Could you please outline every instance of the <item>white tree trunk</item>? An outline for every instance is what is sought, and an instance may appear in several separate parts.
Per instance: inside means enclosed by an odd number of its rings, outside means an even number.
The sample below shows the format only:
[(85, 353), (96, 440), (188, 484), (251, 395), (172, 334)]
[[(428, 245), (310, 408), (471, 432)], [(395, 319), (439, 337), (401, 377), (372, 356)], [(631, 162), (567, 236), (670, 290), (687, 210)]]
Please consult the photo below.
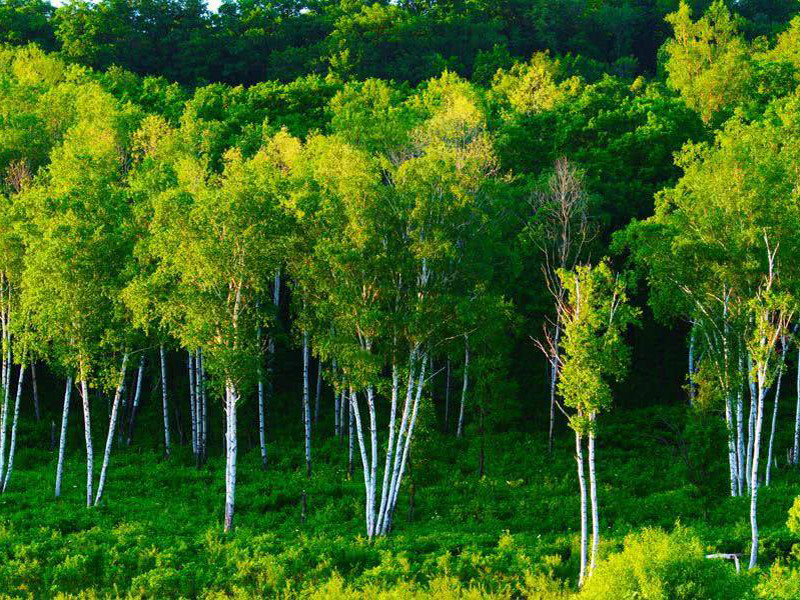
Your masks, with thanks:
[(800, 452), (800, 345), (798, 345), (798, 357), (797, 382), (797, 397), (795, 421), (792, 458), (795, 465), (800, 464), (800, 460), (798, 456)]
[(376, 496), (378, 452), (377, 431), (376, 415), (374, 393), (373, 389), (370, 385), (367, 390), (367, 404), (369, 416), (371, 456), (370, 463), (370, 486), (369, 497), (371, 521), (371, 535), (375, 535), (376, 531), (377, 517), (376, 512)]
[(67, 427), (70, 402), (73, 382), (71, 376), (67, 377), (63, 407), (61, 428), (59, 446), (59, 451), (56, 476), (55, 489), (55, 498), (60, 497), (65, 453)]
[(393, 501), (394, 491), (397, 484), (400, 471), (400, 463), (402, 459), (403, 446), (405, 441), (405, 437), (413, 401), (416, 361), (418, 353), (417, 348), (413, 348), (409, 353), (408, 368), (408, 376), (404, 404), (399, 428), (394, 446), (394, 453), (392, 470), (387, 493), (387, 500), (384, 510), (384, 514), (380, 517), (381, 527), (378, 533), (381, 534), (388, 532), (388, 523), (389, 515)]
[[(403, 440), (401, 434), (398, 442), (402, 441), (402, 457), (400, 463), (399, 470), (392, 486), (389, 491), (390, 496), (387, 502), (386, 514), (383, 520), (383, 530), (379, 533), (384, 534), (388, 533), (391, 527), (393, 515), (395, 509), (400, 487), (407, 463), (414, 429), (418, 413), (420, 402), (425, 381), (425, 377), (427, 358), (423, 352), (420, 362), (420, 370), (414, 402), (407, 431)], [(399, 445), (396, 451), (400, 455), (401, 449)]]
[(736, 450), (737, 454), (738, 494), (741, 497), (745, 491), (745, 485), (750, 477), (746, 474), (745, 453), (744, 416), (743, 399), (743, 393), (742, 386), (739, 386), (737, 394), (736, 416), (737, 434), (737, 446)]
[(469, 347), (469, 340), (467, 335), (465, 335), (465, 354), (464, 363), (463, 380), (462, 393), (457, 430), (457, 437), (461, 438), (463, 434), (464, 420), (465, 406), (468, 387), (468, 374), (470, 354)]
[(306, 474), (309, 479), (312, 471), (311, 458), (311, 425), (310, 402), (309, 373), (310, 351), (308, 332), (303, 333), (303, 412), (304, 430), (305, 446)]
[(197, 410), (195, 392), (195, 369), (193, 353), (188, 350), (188, 369), (189, 387), (190, 419), (193, 455), (197, 457), (198, 453), (197, 420)]
[(81, 370), (82, 374), (81, 381), (82, 402), (83, 406), (85, 440), (87, 459), (87, 507), (92, 507), (93, 491), (93, 449), (91, 429), (90, 401), (88, 385), (82, 368)]
[(316, 426), (318, 422), (322, 381), (322, 363), (321, 359), (318, 359), (317, 364), (317, 373), (316, 382), (315, 397), (314, 420), (314, 425)]
[(165, 350), (163, 344), (160, 347), (160, 357), (162, 397), (164, 431), (165, 451), (165, 455), (168, 459), (170, 456), (170, 437), (168, 405), (167, 376)]
[(13, 468), (14, 462), (19, 412), (21, 398), (25, 371), (25, 364), (20, 365), (18, 385), (16, 394), (13, 419), (11, 431), (11, 437), (8, 461), (6, 472), (3, 480), (2, 491), (4, 494), (7, 489)]
[(747, 484), (748, 488), (752, 489), (752, 482), (751, 478), (753, 458), (753, 438), (757, 409), (757, 393), (751, 373), (752, 367), (752, 361), (749, 354), (747, 359), (748, 373), (748, 383), (751, 401), (748, 421), (746, 466), (747, 480)]
[(751, 552), (749, 568), (754, 568), (757, 561), (759, 538), (757, 519), (758, 472), (761, 436), (762, 425), (763, 421), (763, 409), (765, 389), (765, 377), (759, 375), (758, 388), (758, 399), (756, 409), (756, 416), (754, 428), (754, 441), (750, 481), (751, 481), (750, 517), (751, 527)]
[(261, 367), (259, 365), (259, 376), (257, 394), (258, 392), (258, 417), (259, 439), (261, 457), (262, 469), (267, 469), (267, 456), (265, 430), (264, 383), (261, 371)]
[[(8, 417), (8, 408), (10, 397), (10, 371), (11, 361), (5, 348), (3, 354), (3, 366), (2, 383), (3, 387), (2, 394), (2, 407), (0, 410), (0, 482), (5, 472), (7, 441)], [(7, 317), (3, 317), (3, 334), (4, 344), (8, 349), (9, 345), (7, 323)]]
[[(599, 541), (599, 520), (597, 494), (595, 456), (595, 435), (590, 431), (588, 443), (588, 458), (591, 508), (592, 528), (592, 539), (590, 561), (589, 572), (590, 576), (596, 567)], [(591, 419), (594, 420), (594, 415)]]
[(588, 523), (587, 508), (587, 501), (583, 451), (581, 435), (576, 431), (575, 435), (576, 445), (576, 459), (579, 485), (580, 501), (581, 534), (580, 551), (579, 578), (579, 587), (583, 585), (586, 576), (587, 556)]
[(135, 391), (131, 411), (127, 440), (127, 445), (131, 446), (135, 423), (141, 396), (141, 388), (144, 374), (145, 362), (145, 354), (142, 353), (138, 367)]
[(354, 419), (352, 407), (352, 402), (346, 403), (348, 414), (348, 476), (352, 478), (354, 471)]
[(31, 362), (31, 367), (32, 387), (34, 404), (35, 418), (37, 422), (40, 421), (40, 406), (38, 390), (38, 386), (35, 366), (35, 362)]
[(399, 392), (399, 373), (397, 363), (393, 361), (392, 370), (392, 384), (389, 429), (381, 494), (381, 500), (378, 513), (378, 519), (376, 525), (376, 531), (381, 531), (385, 514), (388, 497), (389, 475), (395, 449), (396, 417)]
[(101, 500), (104, 489), (113, 441), (120, 402), (124, 389), (125, 378), (128, 356), (127, 352), (123, 357), (119, 382), (116, 390), (112, 407), (106, 444), (104, 453), (104, 457), (94, 504), (98, 506)]
[(733, 421), (733, 414), (732, 401), (730, 392), (726, 392), (725, 407), (725, 413), (726, 425), (728, 436), (728, 456), (729, 460), (730, 490), (731, 496), (734, 497), (738, 495), (738, 484), (739, 478), (737, 460), (735, 429)]
[(208, 403), (206, 399), (206, 371), (203, 365), (203, 351), (198, 349), (197, 357), (200, 367), (200, 404), (201, 408), (200, 429), (200, 462), (203, 464), (208, 456)]
[(234, 386), (229, 382), (226, 386), (226, 492), (225, 508), (224, 529), (226, 533), (232, 530), (233, 525), (235, 501), (236, 472), (237, 452), (237, 424), (236, 420), (237, 394)]
[(367, 536), (370, 540), (374, 534), (374, 488), (369, 461), (367, 454), (357, 397), (356, 393), (351, 387), (350, 398), (350, 412), (354, 419), (356, 432), (362, 463), (366, 494), (365, 495), (365, 508), (366, 530)]
[(765, 486), (770, 485), (773, 450), (773, 446), (777, 420), (782, 379), (785, 363), (786, 347), (787, 345), (785, 337), (782, 340), (782, 348), (778, 370), (773, 410), (770, 435), (768, 447), (768, 454), (766, 467)]

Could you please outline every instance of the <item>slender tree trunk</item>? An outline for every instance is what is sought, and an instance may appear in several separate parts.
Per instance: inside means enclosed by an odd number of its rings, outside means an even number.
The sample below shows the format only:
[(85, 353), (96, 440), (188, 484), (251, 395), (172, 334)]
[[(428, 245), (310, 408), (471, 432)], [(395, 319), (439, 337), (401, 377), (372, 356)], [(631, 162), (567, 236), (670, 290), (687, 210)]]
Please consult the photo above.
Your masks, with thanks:
[(311, 477), (312, 468), (311, 459), (311, 426), (310, 403), (309, 374), (309, 362), (310, 356), (309, 337), (306, 331), (303, 335), (303, 414), (304, 426), (305, 448), (306, 470), (307, 477)]
[(587, 560), (588, 517), (587, 514), (587, 501), (583, 451), (582, 440), (582, 436), (576, 431), (575, 435), (576, 445), (576, 458), (580, 498), (581, 539), (580, 552), (579, 579), (579, 587), (583, 585), (586, 576)]
[(392, 463), (395, 446), (396, 417), (399, 391), (399, 375), (397, 363), (393, 360), (392, 371), (392, 385), (389, 428), (383, 479), (382, 485), (381, 498), (376, 526), (376, 531), (381, 531), (385, 514), (388, 497), (389, 475)]
[(800, 464), (800, 459), (798, 455), (800, 454), (800, 345), (798, 345), (798, 351), (797, 386), (797, 398), (795, 420), (793, 444), (793, 452), (792, 456), (793, 462), (796, 465)]
[(192, 440), (192, 446), (193, 454), (197, 459), (198, 453), (197, 420), (197, 410), (195, 394), (195, 369), (193, 353), (188, 350), (188, 372), (189, 386), (190, 420)]
[(689, 405), (693, 407), (696, 392), (695, 388), (694, 377), (695, 371), (694, 358), (695, 336), (695, 323), (693, 319), (691, 323), (689, 346), (688, 364), (689, 372)]
[(376, 512), (376, 495), (378, 452), (377, 429), (375, 403), (373, 387), (369, 386), (367, 390), (367, 404), (369, 416), (371, 457), (370, 464), (370, 486), (369, 497), (371, 521), (371, 535), (374, 536), (376, 532), (377, 517)]
[(367, 455), (357, 398), (355, 391), (351, 387), (350, 398), (350, 412), (354, 417), (356, 431), (362, 463), (366, 494), (365, 495), (365, 510), (366, 530), (367, 536), (370, 540), (374, 534), (374, 511), (373, 492), (374, 488), (369, 461)]
[(757, 517), (758, 475), (761, 435), (763, 419), (763, 412), (765, 388), (765, 377), (760, 374), (758, 384), (758, 397), (756, 409), (757, 413), (754, 428), (754, 440), (750, 480), (751, 484), (750, 520), (751, 524), (751, 551), (749, 567), (751, 569), (756, 566), (759, 542), (759, 535)]
[(348, 409), (348, 476), (352, 478), (354, 471), (354, 419), (352, 406), (352, 402), (347, 403)]
[(55, 487), (55, 497), (58, 498), (60, 497), (64, 463), (67, 430), (69, 410), (73, 382), (71, 376), (67, 377), (63, 407), (61, 429)]
[(124, 388), (128, 354), (126, 353), (123, 357), (119, 382), (116, 390), (109, 422), (109, 427), (103, 462), (94, 504), (98, 506), (102, 498), (110, 459), (111, 449), (113, 442), (119, 407)]
[(340, 395), (340, 404), (339, 413), (340, 417), (339, 440), (341, 445), (346, 433), (345, 420), (347, 422), (349, 413), (348, 410), (349, 403), (347, 401), (347, 393), (344, 387)]
[(130, 417), (127, 440), (127, 445), (130, 446), (132, 441), (135, 423), (141, 396), (141, 388), (144, 374), (145, 362), (145, 354), (142, 352), (139, 363), (137, 374), (136, 384)]
[(469, 340), (467, 335), (465, 335), (465, 352), (463, 376), (463, 380), (462, 393), (457, 430), (457, 437), (461, 438), (463, 434), (464, 420), (465, 406), (468, 387), (468, 375), (470, 354), (469, 347)]
[[(589, 433), (588, 448), (588, 457), (589, 475), (592, 527), (592, 537), (591, 554), (589, 570), (589, 574), (592, 574), (596, 566), (599, 541), (599, 520), (597, 494), (595, 456), (595, 436), (593, 431)], [(591, 419), (594, 421), (594, 414)]]
[(776, 426), (783, 373), (785, 362), (786, 348), (787, 344), (784, 336), (782, 339), (782, 348), (778, 370), (773, 410), (770, 435), (768, 447), (768, 453), (765, 478), (765, 486), (770, 486), (774, 439)]
[(339, 401), (339, 393), (336, 388), (337, 366), (337, 362), (335, 358), (333, 361), (333, 378), (332, 378), (334, 390), (333, 398), (334, 402), (334, 435), (337, 439), (339, 437), (341, 424), (340, 420)]
[(206, 399), (206, 371), (203, 362), (203, 349), (198, 350), (197, 357), (199, 361), (200, 369), (200, 405), (202, 408), (202, 415), (200, 421), (200, 447), (200, 463), (203, 464), (208, 460), (208, 403)]
[(732, 497), (737, 497), (739, 476), (737, 468), (737, 458), (735, 432), (735, 427), (733, 421), (733, 415), (732, 400), (730, 392), (726, 392), (725, 409), (726, 426), (728, 435), (729, 470), (730, 476), (730, 491)]
[(85, 442), (87, 457), (87, 507), (92, 507), (93, 491), (93, 449), (91, 429), (90, 402), (89, 390), (84, 369), (81, 367), (81, 386), (84, 421)]
[(14, 462), (16, 443), (18, 421), (20, 404), (23, 386), (25, 369), (24, 362), (20, 367), (18, 385), (16, 394), (13, 419), (11, 431), (11, 436), (8, 463), (2, 487), (2, 492), (5, 493), (8, 487), (13, 468)]
[[(424, 353), (421, 356), (419, 377), (415, 396), (407, 431), (404, 439), (398, 441), (402, 441), (402, 455), (399, 466), (399, 471), (389, 492), (390, 494), (387, 504), (387, 511), (383, 521), (383, 529), (380, 533), (385, 534), (390, 531), (394, 512), (399, 494), (399, 490), (406, 467), (420, 402), (424, 385), (427, 359)], [(399, 446), (396, 452), (399, 457), (401, 450)], [(397, 460), (394, 465), (397, 467)]]
[(322, 363), (321, 359), (318, 359), (317, 364), (317, 373), (316, 382), (315, 397), (314, 420), (314, 425), (316, 426), (318, 422), (319, 411), (320, 405), (320, 399), (322, 384)]
[(0, 481), (5, 473), (7, 441), (8, 417), (8, 408), (10, 397), (10, 370), (11, 362), (7, 349), (10, 347), (6, 313), (4, 311), (3, 322), (3, 342), (5, 347), (3, 351), (2, 380), (3, 390), (2, 407), (0, 410)]
[(160, 347), (160, 356), (162, 397), (164, 430), (165, 454), (166, 459), (170, 457), (170, 433), (169, 424), (167, 380), (167, 376), (165, 350), (163, 344)]
[(378, 533), (383, 534), (388, 532), (389, 526), (388, 519), (394, 499), (394, 491), (398, 482), (404, 442), (412, 407), (415, 376), (415, 370), (418, 351), (416, 347), (409, 352), (408, 367), (408, 374), (405, 397), (401, 418), (394, 449), (393, 463), (385, 507), (380, 520), (381, 526)]
[(449, 416), (450, 408), (451, 368), (451, 362), (448, 357), (446, 364), (446, 377), (445, 400), (444, 428), (444, 432), (447, 433), (449, 430)]
[(263, 357), (261, 354), (261, 344), (262, 330), (260, 322), (257, 329), (257, 336), (259, 352), (257, 396), (258, 422), (259, 434), (259, 440), (261, 456), (261, 466), (262, 470), (266, 470), (267, 466), (267, 452), (266, 447), (265, 424), (264, 389), (263, 364), (262, 366)]
[(554, 340), (554, 346), (553, 355), (550, 359), (550, 400), (548, 444), (548, 452), (552, 453), (554, 434), (556, 395), (558, 375), (559, 358), (558, 351), (560, 340), (560, 323), (556, 325)]
[(40, 420), (40, 406), (38, 390), (38, 386), (35, 366), (35, 362), (31, 362), (31, 369), (32, 385), (34, 404), (35, 418), (38, 423)]
[(229, 382), (226, 386), (226, 412), (227, 416), (226, 423), (226, 491), (224, 528), (225, 533), (230, 532), (233, 526), (235, 499), (236, 473), (237, 451), (237, 426), (236, 415), (237, 393), (233, 385)]
[(737, 405), (736, 409), (737, 429), (737, 462), (738, 484), (738, 495), (741, 496), (745, 493), (745, 482), (749, 481), (749, 477), (746, 473), (745, 454), (743, 392), (742, 385), (740, 385), (737, 394)]
[(747, 451), (746, 459), (747, 461), (747, 484), (748, 488), (752, 489), (752, 483), (751, 479), (753, 458), (753, 437), (756, 418), (757, 406), (757, 392), (755, 388), (755, 384), (750, 374), (752, 367), (752, 362), (748, 354), (747, 362), (748, 368), (748, 383), (751, 401), (748, 422)]

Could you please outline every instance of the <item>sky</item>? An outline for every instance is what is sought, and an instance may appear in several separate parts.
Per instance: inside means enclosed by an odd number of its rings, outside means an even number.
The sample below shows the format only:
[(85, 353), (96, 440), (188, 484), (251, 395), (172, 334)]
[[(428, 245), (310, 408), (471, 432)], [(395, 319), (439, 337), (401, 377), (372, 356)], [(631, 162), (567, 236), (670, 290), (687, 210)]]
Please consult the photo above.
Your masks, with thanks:
[[(215, 12), (218, 8), (222, 0), (206, 0), (209, 10)], [(53, 6), (58, 7), (66, 3), (69, 0), (49, 0)]]

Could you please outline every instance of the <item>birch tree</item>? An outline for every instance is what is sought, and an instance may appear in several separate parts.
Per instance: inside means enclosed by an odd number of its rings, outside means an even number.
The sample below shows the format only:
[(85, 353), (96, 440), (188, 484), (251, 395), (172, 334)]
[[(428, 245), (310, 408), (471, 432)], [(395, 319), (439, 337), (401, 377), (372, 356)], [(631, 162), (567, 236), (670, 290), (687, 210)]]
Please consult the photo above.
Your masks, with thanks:
[[(225, 442), (226, 446), (224, 527), (226, 532), (232, 530), (234, 519), (238, 445), (237, 434), (237, 408), (245, 391), (254, 387), (260, 354), (257, 333), (261, 315), (256, 309), (256, 299), (265, 294), (282, 258), (285, 223), (279, 202), (281, 171), (270, 143), (249, 160), (233, 149), (226, 154), (222, 172), (215, 173), (205, 160), (183, 154), (177, 148), (177, 133), (159, 123), (150, 123), (140, 134), (142, 151), (140, 167), (164, 177), (164, 184), (148, 197), (152, 212), (147, 250), (154, 259), (150, 269), (143, 271), (128, 291), (128, 297), (135, 299), (141, 290), (152, 290), (157, 300), (149, 303), (160, 321), (185, 348), (202, 351), (202, 363), (221, 391), (226, 419)], [(204, 387), (200, 391), (201, 407)]]
[[(580, 266), (572, 271), (562, 270), (558, 272), (566, 293), (558, 311), (563, 334), (558, 385), (564, 405), (569, 411), (569, 423), (575, 434), (576, 455), (581, 507), (581, 533), (579, 585), (591, 574), (597, 563), (600, 522), (597, 493), (596, 460), (596, 436), (598, 432), (598, 415), (611, 409), (612, 401), (610, 380), (620, 380), (626, 371), (630, 353), (623, 339), (627, 329), (638, 318), (638, 311), (628, 305), (627, 292), (628, 282), (622, 277), (613, 273), (607, 263), (601, 262), (596, 267)], [(589, 496), (591, 511), (591, 551), (587, 571), (587, 498), (584, 453), (585, 442), (588, 450)]]
[(128, 108), (120, 108), (115, 101), (97, 86), (90, 84), (81, 89), (75, 102), (81, 119), (67, 132), (64, 143), (55, 149), (49, 167), (22, 196), (26, 213), (25, 258), (21, 284), (21, 306), (33, 330), (51, 345), (50, 356), (80, 383), (83, 405), (87, 469), (86, 504), (91, 507), (93, 498), (93, 453), (89, 385), (106, 371), (107, 359), (119, 345), (126, 318), (119, 296), (126, 280), (126, 270), (131, 254), (130, 213), (123, 189), (123, 166), (129, 142), (129, 133), (138, 116)]
[[(557, 271), (573, 269), (581, 258), (587, 244), (591, 240), (592, 230), (589, 219), (589, 195), (585, 189), (581, 172), (564, 157), (556, 161), (552, 172), (544, 185), (534, 192), (530, 201), (532, 214), (526, 226), (526, 234), (538, 248), (542, 258), (542, 270), (547, 288), (552, 296), (556, 307), (563, 302), (565, 291)], [(558, 373), (558, 353), (547, 356), (549, 364), (549, 423), (548, 450), (552, 452), (554, 430)], [(561, 325), (555, 317), (545, 323), (545, 335), (553, 339), (552, 348), (558, 349), (561, 333)]]

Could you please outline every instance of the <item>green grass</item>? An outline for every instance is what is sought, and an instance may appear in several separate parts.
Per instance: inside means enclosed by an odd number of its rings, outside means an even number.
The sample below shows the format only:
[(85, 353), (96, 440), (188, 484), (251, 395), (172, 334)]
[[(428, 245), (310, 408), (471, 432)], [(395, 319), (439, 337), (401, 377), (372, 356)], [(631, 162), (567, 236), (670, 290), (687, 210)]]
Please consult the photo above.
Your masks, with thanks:
[[(577, 559), (578, 500), (572, 437), (561, 431), (553, 455), (548, 455), (543, 434), (505, 433), (486, 437), (486, 475), (478, 480), (478, 434), (471, 431), (466, 441), (424, 430), (412, 459), (414, 507), (411, 521), (409, 485), (404, 486), (392, 535), (371, 544), (363, 538), (363, 490), (358, 463), (353, 480), (347, 479), (346, 449), (329, 436), (330, 424), (322, 421), (313, 442), (314, 474), (307, 482), (302, 465), (302, 438), (298, 429), (269, 443), (270, 468), (262, 472), (257, 448), (240, 454), (235, 533), (222, 535), (223, 459), (217, 442), (207, 466), (194, 469), (190, 449), (178, 447), (168, 462), (157, 447), (158, 431), (155, 420), (139, 429), (145, 445), (114, 449), (104, 500), (99, 508), (85, 509), (85, 462), (76, 437), (71, 438), (61, 500), (52, 498), (56, 455), (48, 450), (42, 429), (23, 427), (11, 489), (0, 498), (0, 595), (41, 597), (89, 592), (102, 596), (160, 597), (232, 595), (272, 597), (324, 585), (337, 586), (336, 574), (354, 588), (400, 589), (400, 596), (412, 597), (409, 585), (441, 585), (443, 575), (455, 586), (485, 592), (522, 594), (527, 576), (542, 574), (575, 585)], [(644, 527), (673, 528), (677, 522), (689, 527), (711, 552), (747, 552), (749, 547), (748, 498), (727, 498), (724, 445), (717, 456), (704, 456), (702, 444), (690, 441), (684, 453), (672, 430), (683, 431), (684, 410), (664, 407), (621, 412), (606, 419), (598, 450), (603, 556), (620, 551), (625, 536)], [(762, 489), (759, 497), (763, 566), (787, 555), (796, 539), (786, 526), (788, 510), (800, 492), (800, 474), (784, 468), (775, 473), (773, 485)], [(301, 497), (305, 489), (309, 498), (306, 522), (301, 523)], [(779, 459), (784, 460), (789, 431), (779, 441)], [(98, 430), (95, 442), (99, 449), (104, 438)], [(73, 420), (73, 437), (82, 433)], [(718, 462), (721, 469), (703, 471)]]

